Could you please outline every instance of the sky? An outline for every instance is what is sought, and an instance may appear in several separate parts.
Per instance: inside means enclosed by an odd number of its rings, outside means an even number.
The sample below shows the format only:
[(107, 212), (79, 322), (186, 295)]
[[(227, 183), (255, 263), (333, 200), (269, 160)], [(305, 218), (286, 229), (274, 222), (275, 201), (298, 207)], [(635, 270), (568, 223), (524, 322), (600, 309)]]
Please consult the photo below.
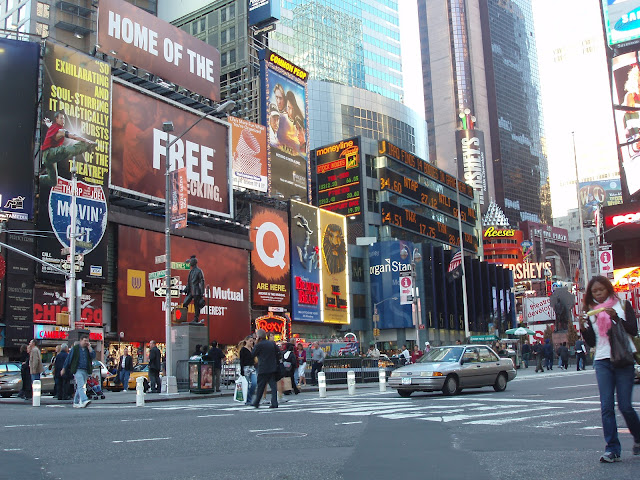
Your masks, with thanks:
[[(581, 180), (618, 173), (617, 156), (603, 34), (600, 13), (599, 0), (532, 0), (539, 63), (545, 143), (548, 158), (554, 217), (566, 215), (568, 209), (577, 207), (573, 142), (575, 138), (579, 176)], [(416, 0), (400, 0), (399, 4), (405, 97), (403, 102), (424, 117), (422, 80)], [(559, 48), (563, 49), (563, 61), (557, 62)]]

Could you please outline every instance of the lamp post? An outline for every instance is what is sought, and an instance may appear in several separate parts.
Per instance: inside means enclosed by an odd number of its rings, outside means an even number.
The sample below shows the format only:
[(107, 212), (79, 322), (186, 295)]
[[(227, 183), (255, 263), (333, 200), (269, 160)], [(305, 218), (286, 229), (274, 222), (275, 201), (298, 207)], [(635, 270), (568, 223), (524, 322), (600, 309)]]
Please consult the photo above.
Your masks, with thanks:
[(454, 159), (456, 166), (456, 189), (458, 217), (459, 235), (459, 245), (461, 256), (462, 285), (463, 301), (464, 326), (465, 328), (465, 340), (470, 338), (467, 298), (466, 279), (466, 273), (464, 259), (464, 243), (462, 227), (460, 195), (459, 191), (458, 170), (458, 160), (456, 156)]
[(584, 283), (585, 292), (590, 278), (587, 257), (587, 252), (584, 232), (584, 228), (582, 211), (579, 190), (579, 182), (577, 158), (575, 140), (575, 132), (572, 132), (573, 147), (574, 153), (575, 178), (576, 182), (576, 192), (580, 225), (581, 245), (583, 265)]
[[(171, 196), (170, 165), (170, 147), (173, 145), (204, 119), (211, 115), (210, 113), (205, 113), (179, 136), (171, 138), (172, 137), (169, 133), (174, 131), (174, 126), (172, 121), (164, 121), (162, 127), (163, 132), (167, 133), (165, 156), (165, 268), (165, 286), (166, 290), (165, 299), (165, 318), (166, 352), (165, 356), (166, 360), (166, 378), (173, 377), (171, 330), (171, 242), (170, 238), (171, 224), (170, 218), (171, 212), (170, 200)], [(214, 115), (221, 114), (227, 114), (235, 108), (236, 104), (234, 100), (228, 100), (217, 107), (213, 113)], [(167, 386), (171, 383), (167, 380)]]
[[(419, 325), (420, 319), (417, 312), (418, 304), (417, 272), (417, 263), (421, 262), (422, 257), (416, 246), (411, 253), (411, 272), (413, 293), (412, 300), (412, 320), (416, 330), (416, 345), (420, 346), (419, 335)], [(402, 259), (408, 258), (409, 253), (405, 246), (400, 253)]]

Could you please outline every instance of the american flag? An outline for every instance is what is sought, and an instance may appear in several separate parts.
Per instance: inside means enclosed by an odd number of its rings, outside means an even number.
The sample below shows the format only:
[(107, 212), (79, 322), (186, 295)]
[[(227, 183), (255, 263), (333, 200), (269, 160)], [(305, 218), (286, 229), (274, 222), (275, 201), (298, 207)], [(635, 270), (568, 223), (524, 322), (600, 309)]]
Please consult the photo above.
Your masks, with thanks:
[(345, 346), (341, 347), (338, 352), (338, 356), (349, 355), (356, 355), (358, 352), (358, 343), (356, 342), (348, 342)]
[(449, 273), (453, 272), (456, 268), (460, 266), (462, 259), (462, 254), (461, 250), (458, 250), (453, 256), (450, 262), (448, 269), (448, 273)]

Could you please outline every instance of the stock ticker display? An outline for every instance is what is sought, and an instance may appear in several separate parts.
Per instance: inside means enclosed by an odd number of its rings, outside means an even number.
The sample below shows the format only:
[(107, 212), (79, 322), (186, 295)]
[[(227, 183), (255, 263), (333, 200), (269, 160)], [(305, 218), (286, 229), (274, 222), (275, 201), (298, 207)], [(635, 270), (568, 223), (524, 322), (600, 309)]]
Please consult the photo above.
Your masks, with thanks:
[(333, 144), (321, 147), (315, 150), (317, 187), (317, 205), (323, 209), (347, 216), (361, 215), (361, 180), (362, 174), (359, 137), (355, 137)]

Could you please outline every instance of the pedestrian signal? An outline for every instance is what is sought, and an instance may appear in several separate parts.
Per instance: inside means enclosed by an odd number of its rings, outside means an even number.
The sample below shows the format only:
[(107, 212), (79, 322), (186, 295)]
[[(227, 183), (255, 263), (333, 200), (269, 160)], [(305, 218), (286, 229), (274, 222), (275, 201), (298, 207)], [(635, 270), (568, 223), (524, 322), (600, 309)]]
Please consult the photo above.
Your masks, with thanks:
[(173, 323), (183, 323), (187, 321), (187, 308), (185, 307), (175, 307), (172, 313), (172, 319)]

